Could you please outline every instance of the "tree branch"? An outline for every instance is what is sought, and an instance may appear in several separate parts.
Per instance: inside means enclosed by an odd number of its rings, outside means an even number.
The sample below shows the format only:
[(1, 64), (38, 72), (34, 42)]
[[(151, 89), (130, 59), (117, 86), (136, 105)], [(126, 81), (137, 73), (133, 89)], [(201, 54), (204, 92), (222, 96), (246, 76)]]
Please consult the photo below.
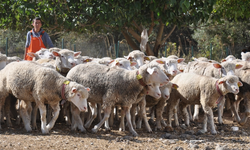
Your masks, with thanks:
[(141, 36), (136, 33), (132, 28), (128, 28), (128, 31), (140, 44), (141, 40)]
[(138, 50), (140, 49), (134, 42), (131, 38), (126, 32), (126, 31), (123, 30), (121, 31), (123, 35), (127, 41), (127, 43), (133, 48), (131, 49)]
[(161, 41), (161, 45), (165, 43), (165, 42), (169, 37), (175, 29), (176, 27), (176, 25), (174, 25), (174, 26), (168, 35)]

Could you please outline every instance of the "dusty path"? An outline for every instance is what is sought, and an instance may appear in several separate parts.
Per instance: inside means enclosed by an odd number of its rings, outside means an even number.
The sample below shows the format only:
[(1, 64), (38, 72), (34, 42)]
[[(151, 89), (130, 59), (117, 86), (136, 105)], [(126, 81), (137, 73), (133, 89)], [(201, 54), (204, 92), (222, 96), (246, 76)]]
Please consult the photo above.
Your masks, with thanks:
[[(190, 128), (185, 129), (181, 127), (175, 128), (175, 132), (168, 133), (161, 131), (150, 133), (145, 133), (145, 129), (136, 130), (140, 137), (133, 137), (128, 131), (124, 132), (119, 132), (115, 126), (110, 132), (105, 132), (103, 128), (96, 134), (91, 133), (89, 132), (85, 134), (78, 132), (74, 132), (70, 131), (70, 127), (65, 125), (64, 123), (57, 123), (50, 133), (49, 135), (42, 135), (40, 129), (27, 134), (22, 125), (19, 126), (15, 125), (11, 128), (7, 128), (4, 124), (2, 125), (3, 129), (0, 133), (0, 149), (39, 149), (90, 149), (88, 150), (97, 149), (116, 149), (120, 150), (135, 149), (143, 149), (141, 150), (150, 149), (186, 149), (216, 149), (220, 146), (224, 148), (241, 150), (239, 149), (250, 149), (250, 140), (249, 136), (250, 134), (249, 119), (246, 125), (242, 127), (232, 121), (229, 113), (225, 113), (224, 120), (225, 125), (221, 126), (217, 126), (217, 130), (220, 133), (216, 135), (210, 135), (209, 133), (202, 135), (195, 135), (201, 126), (202, 121), (194, 123), (192, 123)], [(231, 128), (233, 126), (239, 126), (240, 131), (233, 132)]]

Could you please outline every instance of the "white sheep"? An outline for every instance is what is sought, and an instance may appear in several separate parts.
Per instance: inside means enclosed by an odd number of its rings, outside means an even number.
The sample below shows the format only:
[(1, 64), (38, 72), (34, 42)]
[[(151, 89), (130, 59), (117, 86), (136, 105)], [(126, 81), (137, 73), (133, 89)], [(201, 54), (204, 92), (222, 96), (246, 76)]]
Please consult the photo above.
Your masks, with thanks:
[[(13, 62), (7, 65), (4, 69), (0, 71), (0, 82), (2, 83), (0, 89), (0, 118), (1, 116), (1, 110), (6, 98), (11, 94), (14, 95), (17, 99), (21, 99), (26, 102), (27, 106), (31, 102), (35, 102), (38, 107), (40, 111), (41, 117), (41, 127), (42, 133), (46, 134), (52, 129), (59, 114), (60, 109), (59, 104), (59, 100), (64, 99), (73, 102), (77, 106), (80, 111), (87, 111), (87, 102), (88, 92), (89, 88), (85, 88), (84, 86), (79, 84), (75, 82), (71, 82), (67, 79), (54, 70), (40, 65), (34, 62), (23, 61), (21, 62)], [(46, 112), (45, 101), (53, 108), (54, 112), (54, 116), (47, 126), (46, 119)], [(27, 131), (31, 131), (30, 122), (29, 116), (24, 111), (21, 115)]]
[[(104, 116), (100, 123), (97, 124), (92, 130), (95, 134), (98, 130), (109, 117), (111, 110), (114, 105), (119, 104), (122, 106), (127, 118), (128, 126), (131, 133), (136, 136), (138, 135), (132, 126), (131, 122), (130, 109), (133, 103), (136, 102), (138, 96), (144, 88), (141, 84), (149, 85), (155, 83), (167, 83), (168, 79), (166, 75), (161, 71), (157, 65), (153, 65), (149, 64), (144, 65), (137, 70), (114, 69), (104, 65), (100, 65), (95, 63), (89, 63), (83, 64), (78, 65), (71, 69), (67, 75), (68, 78), (79, 83), (90, 87), (91, 89), (88, 101), (94, 103), (102, 103), (103, 105)], [(105, 124), (106, 129), (109, 130), (109, 125)]]
[(189, 116), (186, 109), (187, 105), (194, 104), (201, 104), (204, 111), (204, 116), (203, 129), (200, 131), (203, 133), (207, 132), (207, 123), (211, 124), (210, 125), (211, 132), (212, 134), (216, 134), (217, 133), (215, 129), (213, 115), (212, 107), (213, 107), (222, 100), (227, 93), (232, 93), (236, 94), (240, 91), (238, 85), (242, 86), (242, 83), (240, 82), (238, 77), (233, 75), (229, 75), (222, 78), (218, 79), (212, 77), (199, 75), (194, 73), (182, 73), (177, 75), (176, 75), (172, 81), (171, 81), (179, 86), (180, 87), (176, 90), (180, 93), (181, 97), (176, 98), (181, 99), (179, 105), (181, 111), (183, 112), (185, 120), (185, 124), (189, 127)]
[(41, 49), (35, 53), (34, 52), (30, 52), (26, 54), (33, 58), (32, 61), (35, 61), (39, 59), (54, 59), (54, 54), (53, 56), (52, 52), (48, 51), (50, 50), (48, 49), (43, 48)]

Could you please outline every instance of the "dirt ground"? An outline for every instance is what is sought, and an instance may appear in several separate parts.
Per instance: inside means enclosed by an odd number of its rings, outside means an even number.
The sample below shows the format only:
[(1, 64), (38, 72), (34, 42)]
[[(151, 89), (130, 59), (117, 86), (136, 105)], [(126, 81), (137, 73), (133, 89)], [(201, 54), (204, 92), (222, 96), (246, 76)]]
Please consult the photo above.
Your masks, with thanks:
[[(69, 126), (64, 123), (57, 123), (51, 131), (49, 135), (42, 135), (40, 129), (27, 133), (22, 125), (15, 125), (13, 121), (13, 127), (8, 127), (4, 124), (2, 124), (3, 130), (0, 131), (0, 149), (41, 149), (90, 149), (88, 150), (97, 149), (116, 149), (120, 150), (135, 149), (139, 149), (143, 150), (150, 149), (154, 150), (157, 149), (174, 149), (178, 150), (185, 149), (207, 149), (205, 150), (214, 149), (250, 149), (250, 139), (248, 135), (250, 135), (249, 120), (245, 126), (241, 126), (232, 121), (232, 117), (230, 117), (230, 112), (226, 112), (223, 117), (224, 121), (224, 125), (220, 126), (216, 123), (218, 134), (216, 135), (212, 135), (208, 133), (201, 135), (197, 135), (197, 131), (202, 127), (202, 120), (198, 122), (193, 122), (189, 128), (185, 128), (185, 126), (177, 127), (174, 132), (168, 133), (164, 131), (153, 131), (153, 133), (146, 133), (145, 129), (136, 129), (140, 137), (133, 137), (128, 131), (124, 132), (118, 132), (118, 122), (115, 123), (116, 126), (112, 128), (111, 132), (107, 132), (103, 129), (101, 129), (95, 134), (91, 133), (89, 129), (87, 133), (73, 132), (71, 131)], [(234, 132), (231, 128), (233, 126), (239, 126), (239, 131)], [(155, 127), (151, 124), (152, 129)], [(201, 118), (202, 114), (200, 114)], [(40, 124), (38, 124), (39, 128)]]

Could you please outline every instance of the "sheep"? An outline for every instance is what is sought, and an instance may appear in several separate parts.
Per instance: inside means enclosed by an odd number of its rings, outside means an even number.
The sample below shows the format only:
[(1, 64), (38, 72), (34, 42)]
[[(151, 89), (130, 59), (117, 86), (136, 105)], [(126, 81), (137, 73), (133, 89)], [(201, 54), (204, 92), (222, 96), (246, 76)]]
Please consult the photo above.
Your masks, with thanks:
[[(67, 75), (67, 79), (68, 78), (79, 83), (90, 87), (91, 89), (89, 97), (87, 102), (98, 103), (102, 103), (103, 105), (104, 116), (100, 123), (99, 123), (93, 127), (92, 132), (96, 133), (98, 130), (109, 117), (112, 108), (116, 103), (122, 106), (126, 115), (128, 126), (130, 131), (134, 136), (138, 135), (132, 126), (130, 117), (130, 109), (133, 103), (136, 102), (138, 96), (145, 87), (140, 84), (147, 85), (157, 83), (168, 83), (168, 78), (160, 69), (157, 65), (146, 64), (141, 67), (137, 70), (114, 69), (107, 66), (94, 63), (88, 63), (86, 64), (82, 64), (78, 65), (71, 69)], [(105, 124), (106, 130), (110, 130), (108, 124)]]
[(116, 58), (115, 60), (114, 58), (114, 62), (113, 60), (109, 65), (110, 67), (117, 68), (121, 68), (129, 70), (133, 70), (132, 69), (131, 67), (136, 65), (136, 62), (131, 62), (128, 60), (124, 58)]
[(96, 58), (92, 59), (92, 62), (94, 62), (104, 65), (108, 66), (112, 61), (113, 63), (113, 59), (109, 57), (104, 57), (102, 58)]
[(51, 59), (40, 59), (36, 61), (37, 63), (42, 64), (45, 66), (48, 66), (56, 69), (57, 71), (66, 76), (67, 72), (73, 67), (77, 64), (76, 63), (74, 59), (74, 57), (76, 57), (82, 53), (80, 52), (74, 52), (71, 50), (65, 49), (63, 49), (58, 52), (56, 51), (52, 51), (53, 55), (57, 58), (55, 60)]
[(76, 63), (76, 65), (84, 63), (91, 62), (93, 58), (92, 58), (88, 56), (83, 56), (79, 55), (75, 57), (74, 58), (74, 59)]
[(180, 93), (181, 97), (181, 99), (179, 105), (180, 109), (184, 115), (186, 125), (189, 126), (189, 116), (186, 110), (186, 106), (190, 104), (201, 104), (204, 111), (204, 117), (203, 128), (200, 133), (204, 133), (207, 132), (207, 121), (210, 125), (211, 133), (216, 134), (217, 133), (215, 129), (213, 117), (212, 107), (213, 107), (222, 100), (227, 93), (232, 93), (236, 94), (240, 91), (238, 85), (242, 86), (242, 83), (240, 82), (238, 77), (234, 75), (228, 75), (219, 79), (214, 78), (212, 77), (199, 75), (194, 73), (183, 73), (176, 75), (171, 82), (172, 82), (178, 85), (180, 87), (176, 90)]
[(54, 59), (54, 57), (52, 53), (53, 52), (48, 51), (50, 50), (48, 49), (43, 48), (41, 49), (35, 53), (31, 52), (27, 53), (29, 56), (33, 58), (32, 61), (36, 61), (36, 60), (45, 58), (46, 60), (46, 58), (49, 59)]
[(16, 62), (15, 61), (17, 62), (22, 61), (24, 60), (17, 56), (13, 56), (11, 57), (7, 57), (7, 63), (5, 64), (8, 64), (12, 62)]
[[(158, 99), (149, 95), (146, 96), (146, 107), (154, 107), (156, 111), (156, 130), (159, 129), (161, 130), (162, 128), (161, 123), (165, 128), (166, 124), (162, 116), (164, 107), (166, 103), (167, 100), (169, 99), (172, 88), (178, 88), (178, 85), (171, 83), (173, 82), (168, 82), (170, 83), (164, 85), (161, 87), (160, 88), (161, 93), (161, 97)], [(141, 117), (139, 114), (138, 122), (137, 126), (139, 127), (141, 124)], [(155, 118), (150, 118), (153, 119)], [(152, 115), (151, 117), (153, 117)]]
[(134, 50), (127, 55), (129, 56), (124, 56), (125, 58), (130, 60), (131, 61), (135, 61), (137, 63), (135, 67), (138, 68), (144, 64), (144, 60), (146, 59), (147, 61), (147, 58), (145, 57), (147, 57), (142, 51), (138, 50)]
[(231, 55), (228, 55), (224, 60), (223, 58), (221, 62), (223, 62), (228, 61), (226, 62), (232, 61), (236, 59), (235, 56)]
[[(2, 83), (0, 89), (0, 118), (1, 116), (1, 110), (6, 98), (10, 95), (14, 96), (18, 99), (22, 99), (28, 106), (31, 102), (35, 102), (38, 107), (40, 111), (41, 117), (41, 129), (43, 134), (47, 134), (52, 129), (59, 114), (60, 109), (59, 104), (60, 100), (64, 99), (73, 103), (77, 106), (80, 111), (87, 111), (87, 104), (88, 92), (90, 89), (83, 86), (75, 82), (70, 81), (64, 77), (54, 70), (43, 66), (34, 62), (24, 61), (22, 62), (13, 62), (7, 65), (4, 69), (0, 71), (0, 82)], [(54, 111), (54, 116), (47, 126), (46, 124), (46, 112), (45, 101), (52, 107)], [(30, 126), (30, 120), (27, 114), (24, 110), (21, 114), (25, 127), (28, 132), (32, 130)], [(0, 127), (1, 130), (1, 124)]]
[[(184, 71), (185, 72), (191, 72), (196, 73), (202, 75), (210, 76), (212, 77), (219, 78), (222, 76), (230, 75), (234, 75), (235, 73), (235, 69), (239, 69), (243, 67), (243, 65), (239, 64), (235, 64), (232, 62), (223, 62), (219, 64), (219, 63), (200, 62), (192, 61), (194, 62), (189, 62)], [(219, 108), (218, 115), (218, 121), (221, 125), (223, 122), (222, 117), (223, 113), (223, 109), (225, 101), (223, 99), (218, 105), (218, 110)], [(197, 105), (196, 104), (194, 112), (193, 119), (190, 117), (191, 120), (197, 120), (198, 118), (199, 110), (199, 106)]]

